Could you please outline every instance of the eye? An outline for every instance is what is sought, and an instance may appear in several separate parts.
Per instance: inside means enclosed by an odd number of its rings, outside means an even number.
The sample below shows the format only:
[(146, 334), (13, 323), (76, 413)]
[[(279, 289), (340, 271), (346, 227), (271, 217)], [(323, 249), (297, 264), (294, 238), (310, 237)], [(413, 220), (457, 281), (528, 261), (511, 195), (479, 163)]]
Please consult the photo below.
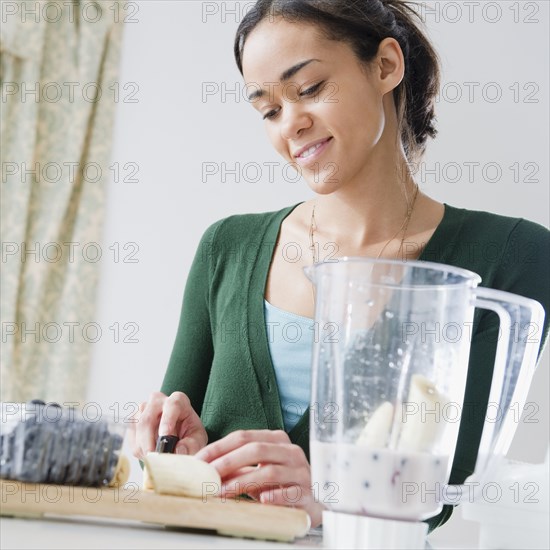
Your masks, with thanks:
[(310, 96), (315, 94), (325, 82), (326, 81), (321, 81), (300, 93), (300, 96)]
[[(299, 93), (300, 97), (306, 97), (315, 95), (319, 91), (321, 87), (327, 81), (322, 81)], [(279, 111), (277, 110), (271, 110), (263, 116), (263, 120), (270, 119), (274, 119), (277, 115)]]
[(278, 111), (274, 110), (272, 110), (268, 112), (261, 118), (264, 120), (269, 119), (273, 119), (278, 113)]

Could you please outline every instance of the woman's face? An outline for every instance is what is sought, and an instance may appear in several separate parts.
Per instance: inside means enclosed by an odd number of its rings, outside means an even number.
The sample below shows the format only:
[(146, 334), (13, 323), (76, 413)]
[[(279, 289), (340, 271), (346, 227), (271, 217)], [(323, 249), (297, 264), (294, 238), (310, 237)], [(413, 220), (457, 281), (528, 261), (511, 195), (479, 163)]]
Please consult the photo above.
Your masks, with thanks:
[(243, 72), (247, 93), (254, 107), (263, 118), (270, 141), (281, 156), (297, 168), (314, 191), (321, 194), (331, 193), (352, 181), (362, 181), (368, 173), (370, 161), (375, 150), (379, 159), (383, 159), (385, 147), (394, 147), (395, 136), (389, 136), (386, 127), (386, 114), (384, 108), (393, 105), (391, 94), (383, 101), (384, 96), (400, 82), (399, 67), (386, 78), (379, 78), (380, 70), (368, 77), (352, 50), (347, 44), (322, 38), (314, 25), (292, 23), (280, 18), (273, 20), (264, 20), (252, 31), (245, 44), (243, 55)]

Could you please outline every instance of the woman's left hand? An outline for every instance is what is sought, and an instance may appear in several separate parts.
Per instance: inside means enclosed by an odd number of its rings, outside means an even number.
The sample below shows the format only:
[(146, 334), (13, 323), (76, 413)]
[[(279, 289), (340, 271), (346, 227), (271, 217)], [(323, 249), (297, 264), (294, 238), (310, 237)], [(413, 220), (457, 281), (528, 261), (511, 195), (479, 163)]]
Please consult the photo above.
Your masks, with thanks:
[(247, 494), (263, 503), (303, 508), (311, 517), (311, 527), (320, 526), (322, 519), (323, 505), (315, 500), (312, 487), (310, 466), (301, 447), (291, 443), (287, 433), (281, 430), (238, 430), (202, 449), (194, 456), (212, 464), (218, 471), (222, 480), (222, 484), (220, 496), (233, 498), (241, 494)]

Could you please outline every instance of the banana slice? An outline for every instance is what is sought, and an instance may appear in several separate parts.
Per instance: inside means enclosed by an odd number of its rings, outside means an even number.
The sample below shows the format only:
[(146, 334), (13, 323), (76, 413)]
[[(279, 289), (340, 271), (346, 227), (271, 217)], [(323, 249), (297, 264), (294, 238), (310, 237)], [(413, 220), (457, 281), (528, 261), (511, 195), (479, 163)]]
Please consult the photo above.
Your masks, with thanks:
[(201, 498), (208, 495), (215, 495), (219, 493), (221, 485), (221, 479), (219, 474), (213, 466), (206, 462), (198, 459), (191, 455), (182, 455), (166, 453), (149, 452), (143, 460), (156, 493)]
[(121, 454), (118, 461), (113, 478), (108, 485), (110, 487), (121, 487), (128, 481), (130, 473), (130, 463), (127, 457)]
[(394, 408), (390, 402), (386, 401), (379, 406), (374, 412), (364, 427), (357, 440), (358, 444), (366, 445), (374, 447), (384, 447), (387, 443), (392, 423)]
[(401, 432), (398, 446), (399, 450), (426, 452), (431, 452), (438, 441), (445, 427), (445, 422), (443, 416), (443, 408), (449, 401), (446, 396), (440, 393), (432, 382), (422, 375), (416, 374), (412, 376), (407, 400), (403, 405), (401, 413)]

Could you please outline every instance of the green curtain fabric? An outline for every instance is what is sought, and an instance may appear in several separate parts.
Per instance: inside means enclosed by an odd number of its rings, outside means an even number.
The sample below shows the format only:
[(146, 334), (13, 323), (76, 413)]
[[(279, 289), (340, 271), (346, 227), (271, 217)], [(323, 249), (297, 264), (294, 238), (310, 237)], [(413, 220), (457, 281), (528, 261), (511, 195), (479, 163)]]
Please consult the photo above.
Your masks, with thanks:
[(4, 21), (0, 30), (1, 136), (2, 173), (1, 200), (2, 262), (1, 267), (1, 401), (25, 401), (34, 398), (60, 402), (84, 402), (91, 351), (99, 333), (93, 316), (100, 261), (97, 257), (101, 235), (106, 184), (108, 180), (113, 119), (117, 99), (115, 95), (123, 24), (117, 20), (113, 2), (33, 2), (10, 2), (9, 10), (3, 9)]

